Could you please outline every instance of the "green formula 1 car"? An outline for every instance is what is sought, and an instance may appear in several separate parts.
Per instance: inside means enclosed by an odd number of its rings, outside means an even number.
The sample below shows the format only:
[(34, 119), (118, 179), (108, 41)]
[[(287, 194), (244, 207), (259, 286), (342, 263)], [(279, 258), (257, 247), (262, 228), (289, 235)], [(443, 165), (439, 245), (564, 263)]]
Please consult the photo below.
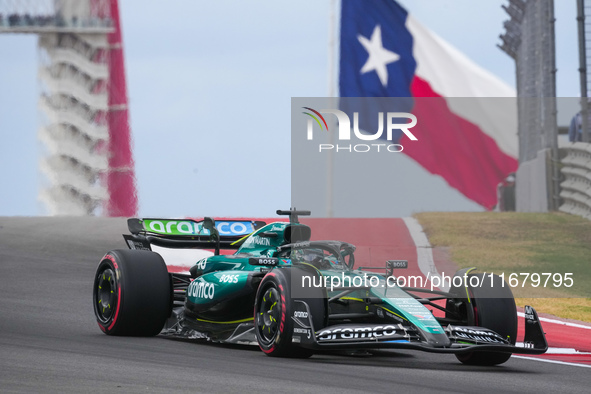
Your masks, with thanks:
[[(290, 216), (290, 222), (267, 223), (247, 220), (195, 220), (128, 219), (130, 233), (124, 236), (130, 250), (111, 250), (100, 261), (94, 281), (93, 300), (95, 314), (101, 331), (109, 335), (152, 336), (158, 334), (240, 344), (257, 344), (268, 356), (291, 357), (307, 357), (326, 349), (411, 349), (441, 353), (453, 353), (464, 364), (495, 365), (507, 361), (512, 353), (541, 354), (547, 350), (547, 344), (536, 310), (526, 305), (525, 336), (522, 346), (516, 346), (517, 326), (516, 306), (510, 289), (499, 276), (476, 274), (471, 269), (458, 271), (455, 276), (461, 278), (447, 291), (395, 286), (394, 269), (406, 266), (403, 260), (388, 261), (381, 274), (355, 268), (355, 246), (342, 241), (310, 241), (311, 228), (298, 222), (298, 216), (310, 213), (293, 209), (276, 213)], [(169, 273), (161, 255), (151, 250), (155, 246), (176, 249), (206, 249), (214, 251), (196, 262), (187, 273)], [(221, 255), (220, 250), (236, 250), (233, 254)], [(441, 311), (436, 317), (428, 307)]]

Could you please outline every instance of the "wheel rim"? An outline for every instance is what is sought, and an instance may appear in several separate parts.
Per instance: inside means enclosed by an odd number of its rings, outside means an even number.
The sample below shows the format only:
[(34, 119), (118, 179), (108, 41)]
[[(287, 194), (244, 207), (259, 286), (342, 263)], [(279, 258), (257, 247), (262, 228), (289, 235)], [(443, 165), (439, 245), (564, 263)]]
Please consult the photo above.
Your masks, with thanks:
[(257, 324), (258, 333), (264, 344), (271, 344), (275, 339), (279, 331), (281, 312), (280, 296), (278, 290), (274, 287), (269, 287), (264, 293), (258, 309)]
[(114, 271), (108, 267), (98, 274), (97, 279), (97, 283), (95, 291), (95, 310), (98, 318), (103, 324), (109, 321), (113, 315), (117, 301), (117, 297), (115, 275)]

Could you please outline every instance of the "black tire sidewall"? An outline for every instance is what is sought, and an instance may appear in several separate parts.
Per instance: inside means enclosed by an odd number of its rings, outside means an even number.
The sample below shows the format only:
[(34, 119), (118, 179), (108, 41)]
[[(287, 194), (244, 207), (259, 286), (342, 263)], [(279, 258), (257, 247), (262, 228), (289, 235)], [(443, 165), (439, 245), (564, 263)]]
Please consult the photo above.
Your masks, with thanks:
[[(293, 323), (290, 318), (292, 308), (291, 303), (287, 302), (288, 297), (287, 294), (289, 287), (289, 282), (282, 270), (275, 270), (266, 275), (259, 286), (255, 300), (254, 318), (255, 320), (255, 329), (257, 340), (262, 351), (269, 355), (281, 355), (285, 354), (289, 351), (291, 338), (293, 331)], [(266, 341), (262, 339), (259, 333), (258, 323), (260, 300), (269, 288), (274, 288), (278, 291), (280, 300), (281, 316), (279, 322), (279, 329), (274, 339), (271, 343), (265, 343)]]
[(111, 268), (116, 274), (116, 289), (118, 293), (115, 312), (108, 321), (103, 322), (97, 317), (97, 322), (102, 331), (109, 335), (148, 336), (157, 335), (162, 329), (171, 312), (171, 288), (170, 277), (161, 256), (154, 252), (135, 250), (113, 250), (106, 254), (99, 264), (95, 277), (93, 291), (93, 304), (96, 315), (97, 301), (97, 284), (100, 273), (107, 267)]
[(109, 254), (106, 254), (98, 265), (95, 275), (93, 289), (93, 307), (96, 319), (99, 326), (102, 331), (107, 334), (112, 334), (113, 330), (118, 323), (121, 294), (120, 289), (120, 284), (118, 280), (114, 280), (116, 285), (113, 290), (116, 294), (112, 307), (115, 311), (109, 319), (104, 320), (100, 318), (98, 310), (99, 306), (98, 300), (99, 282), (100, 277), (107, 269), (111, 269), (117, 276), (118, 265), (113, 256)]

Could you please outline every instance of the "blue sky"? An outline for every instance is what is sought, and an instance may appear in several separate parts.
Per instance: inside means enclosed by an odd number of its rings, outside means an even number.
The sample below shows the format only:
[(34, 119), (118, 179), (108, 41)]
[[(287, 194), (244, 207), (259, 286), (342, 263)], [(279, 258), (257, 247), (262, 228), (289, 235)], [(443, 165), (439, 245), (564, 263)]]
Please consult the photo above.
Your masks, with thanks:
[[(290, 3), (271, 1), (156, 1), (122, 0), (121, 7), (131, 123), (133, 135), (141, 216), (273, 215), (275, 209), (288, 207), (290, 199), (290, 97), (327, 97), (329, 84), (328, 47), (330, 0), (308, 0)], [(47, 211), (37, 199), (38, 190), (46, 181), (37, 167), (44, 148), (36, 138), (39, 124), (36, 36), (0, 35), (0, 190), (0, 215), (42, 216)], [(508, 17), (501, 8), (502, 0), (400, 0), (402, 4), (422, 23), (509, 84), (514, 85), (514, 62), (496, 46), (503, 29), (502, 24)], [(578, 62), (574, 0), (556, 1), (557, 33), (558, 96), (578, 96)], [(478, 210), (477, 206), (409, 161), (405, 172), (415, 193), (434, 196), (418, 205), (408, 200), (401, 209), (400, 216), (423, 210)]]

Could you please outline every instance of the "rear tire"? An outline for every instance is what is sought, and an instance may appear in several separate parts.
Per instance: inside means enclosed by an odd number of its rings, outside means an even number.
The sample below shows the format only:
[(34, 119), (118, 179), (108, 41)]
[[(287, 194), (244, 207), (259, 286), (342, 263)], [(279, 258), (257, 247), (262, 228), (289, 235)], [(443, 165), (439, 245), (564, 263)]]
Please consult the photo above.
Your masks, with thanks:
[[(515, 301), (511, 290), (507, 283), (504, 283), (502, 278), (497, 275), (493, 275), (491, 284), (490, 274), (472, 274), (468, 276), (468, 284), (470, 283), (470, 277), (475, 276), (479, 278), (479, 282), (484, 281), (482, 286), (477, 287), (467, 286), (470, 293), (471, 302), (467, 304), (467, 308), (472, 307), (474, 311), (474, 321), (467, 323), (470, 325), (484, 327), (494, 331), (503, 337), (508, 339), (513, 346), (516, 342), (517, 330), (517, 315)], [(457, 359), (464, 364), (471, 365), (491, 366), (501, 364), (509, 360), (511, 353), (489, 352), (472, 352), (464, 354), (456, 354)]]
[[(259, 286), (255, 300), (254, 321), (256, 337), (262, 351), (269, 356), (276, 357), (307, 358), (313, 355), (313, 350), (299, 347), (292, 344), (294, 325), (292, 317), (294, 313), (294, 300), (292, 296), (292, 283), (302, 283), (294, 277), (303, 275), (306, 271), (298, 267), (275, 269), (264, 277)], [(312, 288), (309, 293), (312, 298), (301, 299), (309, 306), (315, 330), (323, 328), (327, 323), (327, 300), (324, 293), (318, 288)]]
[(95, 315), (100, 328), (106, 335), (135, 336), (153, 336), (159, 334), (171, 312), (171, 287), (170, 278), (165, 263), (160, 255), (153, 252), (137, 250), (114, 250), (107, 253), (100, 262), (96, 272), (93, 291), (93, 302)]

